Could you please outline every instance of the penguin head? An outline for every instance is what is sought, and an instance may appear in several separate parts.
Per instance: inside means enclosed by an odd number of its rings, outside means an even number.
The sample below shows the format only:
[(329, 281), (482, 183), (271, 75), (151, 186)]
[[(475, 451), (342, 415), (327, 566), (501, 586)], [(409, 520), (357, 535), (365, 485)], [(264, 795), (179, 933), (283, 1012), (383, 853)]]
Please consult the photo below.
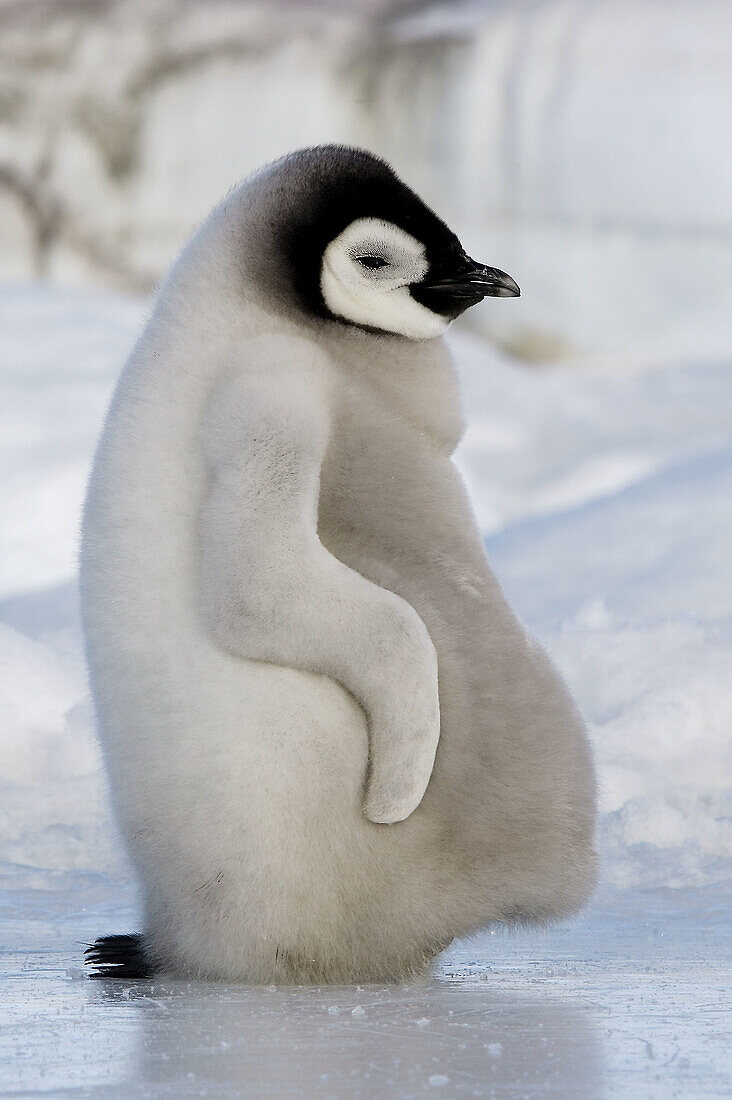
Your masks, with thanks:
[(275, 166), (284, 265), (301, 309), (329, 321), (421, 340), (440, 335), (457, 316), (485, 297), (514, 297), (521, 293), (513, 278), (498, 269), (477, 263), (467, 255), (456, 235), (382, 160), (369, 153), (343, 146), (325, 146), (293, 153)]

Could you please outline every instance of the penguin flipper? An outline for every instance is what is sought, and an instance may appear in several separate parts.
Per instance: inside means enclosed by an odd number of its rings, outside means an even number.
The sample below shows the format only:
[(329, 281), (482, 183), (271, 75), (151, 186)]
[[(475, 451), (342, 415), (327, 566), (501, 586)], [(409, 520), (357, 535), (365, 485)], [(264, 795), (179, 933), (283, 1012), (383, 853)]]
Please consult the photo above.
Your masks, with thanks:
[(213, 475), (202, 511), (201, 607), (210, 635), (226, 653), (325, 675), (341, 684), (362, 706), (368, 719), (369, 759), (364, 814), (373, 823), (392, 824), (407, 818), (421, 802), (432, 773), (440, 731), (437, 654), (426, 626), (412, 605), (396, 593), (375, 584), (331, 554), (318, 535), (317, 523), (321, 473), (331, 434), (331, 411), (324, 354), (309, 340), (273, 336), (253, 339), (246, 344), (246, 368), (230, 373), (211, 401), (203, 426), (202, 442)]
[(99, 938), (85, 950), (85, 964), (92, 968), (92, 978), (116, 978), (130, 980), (151, 978), (156, 970), (146, 950), (144, 938), (141, 933), (111, 935)]

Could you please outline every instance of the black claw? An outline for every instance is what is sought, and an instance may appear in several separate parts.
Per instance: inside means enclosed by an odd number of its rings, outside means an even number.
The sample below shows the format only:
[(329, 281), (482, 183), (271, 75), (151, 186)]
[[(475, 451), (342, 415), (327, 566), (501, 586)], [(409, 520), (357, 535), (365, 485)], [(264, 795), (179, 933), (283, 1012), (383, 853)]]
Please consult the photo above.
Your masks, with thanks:
[(150, 978), (156, 970), (147, 954), (142, 933), (122, 934), (100, 937), (84, 951), (85, 963), (93, 969), (92, 978), (112, 978), (129, 980)]

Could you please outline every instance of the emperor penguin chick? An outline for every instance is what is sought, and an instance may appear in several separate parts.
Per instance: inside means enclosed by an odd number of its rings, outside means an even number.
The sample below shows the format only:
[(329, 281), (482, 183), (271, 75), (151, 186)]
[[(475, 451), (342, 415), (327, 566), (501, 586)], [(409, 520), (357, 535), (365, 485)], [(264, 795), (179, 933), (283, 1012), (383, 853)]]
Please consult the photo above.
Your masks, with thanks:
[(509, 609), (489, 566), (464, 487), (450, 457), (463, 431), (455, 374), (442, 334), (455, 317), (484, 298), (519, 295), (512, 277), (471, 260), (454, 234), (382, 161), (363, 151), (329, 145), (292, 154), (259, 172), (223, 200), (177, 259), (118, 384), (97, 452), (84, 515), (81, 572), (82, 608), (92, 689), (115, 812), (141, 884), (145, 923), (140, 935), (103, 937), (87, 954), (102, 975), (138, 976), (159, 969), (193, 977), (271, 983), (399, 979), (417, 971), (452, 939), (495, 922), (546, 921), (578, 910), (594, 884), (594, 779), (585, 731), (561, 679)]

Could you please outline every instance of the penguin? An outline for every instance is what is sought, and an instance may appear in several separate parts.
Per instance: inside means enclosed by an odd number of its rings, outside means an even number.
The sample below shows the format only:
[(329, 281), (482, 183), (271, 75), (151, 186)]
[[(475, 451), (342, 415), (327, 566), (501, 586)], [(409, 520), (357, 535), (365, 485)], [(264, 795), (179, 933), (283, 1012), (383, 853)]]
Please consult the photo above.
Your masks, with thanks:
[(86, 954), (96, 976), (141, 977), (160, 971), (193, 978), (275, 984), (400, 980), (420, 972), (455, 938), (493, 925), (549, 922), (579, 911), (595, 884), (595, 783), (590, 749), (580, 716), (560, 676), (511, 610), (489, 565), (463, 482), (451, 458), (463, 430), (456, 373), (443, 335), (455, 318), (485, 298), (518, 296), (519, 287), (507, 273), (471, 260), (455, 234), (381, 159), (365, 151), (331, 144), (292, 153), (259, 171), (222, 200), (176, 260), (115, 390), (95, 457), (83, 517), (79, 588), (91, 688), (116, 820), (140, 883), (143, 931), (99, 938)]

